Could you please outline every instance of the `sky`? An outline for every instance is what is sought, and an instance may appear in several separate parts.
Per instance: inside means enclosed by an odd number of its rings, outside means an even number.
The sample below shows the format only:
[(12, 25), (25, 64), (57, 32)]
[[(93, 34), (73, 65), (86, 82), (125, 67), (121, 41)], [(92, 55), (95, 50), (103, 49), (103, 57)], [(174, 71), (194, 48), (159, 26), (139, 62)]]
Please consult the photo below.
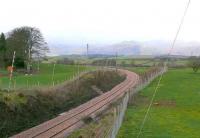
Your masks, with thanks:
[[(25, 26), (31, 26), (39, 28), (48, 42), (59, 42), (80, 44), (85, 43), (116, 43), (122, 41), (126, 41), (133, 40), (137, 41), (160, 40), (172, 40), (174, 37), (176, 32), (188, 0), (0, 0), (1, 6), (0, 11), (0, 32), (7, 32), (16, 27)], [(200, 7), (199, 9), (200, 1), (198, 0), (191, 0), (191, 3), (178, 39), (186, 41), (199, 41), (200, 37)]]

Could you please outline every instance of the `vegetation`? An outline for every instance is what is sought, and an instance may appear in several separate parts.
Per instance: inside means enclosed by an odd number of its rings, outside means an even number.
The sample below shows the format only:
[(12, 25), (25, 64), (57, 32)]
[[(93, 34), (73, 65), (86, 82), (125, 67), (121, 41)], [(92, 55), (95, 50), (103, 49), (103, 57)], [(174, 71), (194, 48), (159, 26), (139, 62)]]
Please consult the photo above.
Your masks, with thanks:
[(74, 65), (75, 64), (74, 60), (68, 58), (65, 58), (57, 60), (57, 64), (61, 64)]
[(114, 71), (94, 71), (86, 74), (74, 81), (65, 83), (61, 85), (56, 85), (58, 86), (43, 89), (20, 90), (7, 93), (8, 92), (0, 92), (0, 124), (2, 124), (0, 130), (0, 137), (5, 137), (10, 136), (25, 129), (32, 127), (52, 118), (63, 112), (75, 107), (99, 95), (96, 91), (93, 90), (91, 86), (95, 86), (105, 92), (109, 90), (119, 83), (125, 79), (125, 76), (120, 75)]
[[(156, 137), (162, 137), (166, 138), (171, 137), (179, 137), (183, 138), (194, 137), (199, 137), (200, 133), (199, 131), (200, 125), (200, 116), (199, 112), (200, 102), (199, 88), (200, 74), (198, 73), (194, 73), (189, 69), (171, 69), (164, 75), (160, 85), (151, 109), (143, 129), (140, 137), (144, 138), (149, 137), (155, 138)], [(124, 121), (118, 135), (118, 138), (124, 138), (137, 137), (137, 135), (148, 106), (156, 86), (159, 78), (155, 79), (150, 85), (143, 90), (138, 93), (134, 98), (133, 102), (129, 105), (125, 116)]]
[(114, 59), (97, 59), (99, 60), (94, 60), (92, 63), (92, 65), (103, 66), (115, 66), (116, 64), (116, 60)]
[[(116, 113), (114, 107), (115, 109), (117, 104), (118, 105), (121, 101), (121, 99), (118, 99), (116, 102), (112, 103), (106, 111), (102, 111), (95, 119), (93, 119), (90, 117), (84, 118), (84, 120), (83, 120), (85, 124), (84, 126), (76, 131), (75, 131), (71, 134), (70, 134), (69, 138), (84, 138), (105, 137), (105, 138), (109, 137), (109, 135), (113, 126), (115, 113)], [(145, 67), (130, 67), (129, 70), (133, 70), (135, 72), (141, 73), (148, 72), (149, 69)], [(91, 133), (88, 133), (89, 132)]]
[(46, 53), (48, 50), (47, 44), (44, 39), (39, 29), (32, 27), (28, 27), (24, 26), (26, 27), (21, 27), (13, 29), (13, 30), (8, 33), (7, 38), (5, 38), (4, 34), (1, 34), (0, 45), (0, 52), (2, 56), (0, 57), (2, 62), (1, 64), (5, 66), (3, 67), (11, 66), (14, 54), (14, 50), (16, 52), (15, 56), (15, 60), (14, 65), (16, 68), (24, 68), (26, 67), (28, 72), (30, 73), (31, 69), (32, 60), (37, 58), (38, 60), (44, 58)]
[[(53, 71), (54, 65), (52, 64), (39, 64), (39, 72), (38, 69), (38, 64), (33, 64), (33, 68), (32, 66), (33, 71), (34, 71), (32, 75), (25, 75), (23, 70), (21, 74), (20, 70), (14, 71), (14, 75), (12, 79), (12, 89), (25, 88), (31, 88), (45, 86), (52, 86), (54, 81), (54, 84), (58, 84), (70, 79), (72, 79), (73, 76), (77, 76), (77, 74), (83, 72), (83, 71), (87, 71), (95, 69), (94, 67), (85, 66), (69, 65), (56, 64), (55, 67), (54, 71), (54, 75), (53, 76)], [(0, 88), (5, 89), (9, 88), (8, 87), (9, 81), (9, 75), (7, 71), (5, 70), (0, 70)]]
[(78, 130), (73, 132), (69, 137), (70, 138), (92, 138), (97, 137), (102, 138), (100, 137), (104, 138), (108, 138), (109, 130), (111, 130), (112, 126), (113, 126), (114, 118), (114, 113), (113, 109), (111, 109), (105, 113), (102, 116), (101, 114), (101, 119), (94, 121), (94, 120), (88, 124), (87, 124), (82, 128)]
[(0, 38), (0, 67), (3, 67), (1, 68), (5, 67), (5, 63), (4, 65), (6, 58), (6, 39), (4, 33), (1, 33)]
[(145, 71), (149, 69), (149, 67), (126, 67), (128, 68), (124, 68), (130, 71), (132, 71), (136, 73), (141, 74), (145, 72)]
[(200, 66), (200, 57), (191, 57), (189, 60), (189, 64), (188, 62), (189, 67), (191, 67), (195, 73), (196, 72), (199, 70)]

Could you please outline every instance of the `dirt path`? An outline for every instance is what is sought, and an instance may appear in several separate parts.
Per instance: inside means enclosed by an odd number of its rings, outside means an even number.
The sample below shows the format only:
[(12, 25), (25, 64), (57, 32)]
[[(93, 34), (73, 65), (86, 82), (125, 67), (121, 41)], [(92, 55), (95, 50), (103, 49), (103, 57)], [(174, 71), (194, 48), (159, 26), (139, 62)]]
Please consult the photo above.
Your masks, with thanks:
[(55, 118), (41, 124), (35, 127), (29, 129), (25, 131), (13, 136), (12, 138), (50, 138), (55, 137), (53, 138), (62, 137), (66, 137), (69, 133), (83, 125), (83, 118), (94, 115), (94, 114), (99, 112), (106, 108), (108, 105), (117, 99), (124, 95), (125, 92), (131, 88), (136, 85), (139, 79), (138, 75), (132, 72), (125, 70), (118, 70), (123, 73), (127, 76), (125, 80), (121, 83), (116, 86), (111, 90), (87, 102), (67, 112), (63, 113), (59, 116)]

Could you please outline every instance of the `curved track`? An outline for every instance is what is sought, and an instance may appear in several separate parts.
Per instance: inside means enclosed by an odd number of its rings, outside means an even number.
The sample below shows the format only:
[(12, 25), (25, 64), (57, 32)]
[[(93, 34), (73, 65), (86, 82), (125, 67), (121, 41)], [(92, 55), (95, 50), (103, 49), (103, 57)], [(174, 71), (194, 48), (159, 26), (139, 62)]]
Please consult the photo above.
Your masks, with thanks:
[(12, 138), (40, 138), (65, 137), (71, 132), (75, 129), (83, 125), (83, 123), (82, 119), (88, 116), (92, 116), (106, 108), (108, 105), (118, 99), (124, 95), (126, 91), (133, 87), (138, 83), (139, 77), (138, 75), (132, 72), (125, 70), (123, 70), (119, 69), (119, 71), (125, 74), (126, 74), (126, 79), (121, 83), (116, 86), (111, 90), (87, 102), (67, 112), (63, 113), (59, 116), (55, 118), (41, 124), (35, 127), (29, 129), (25, 131), (13, 136)]

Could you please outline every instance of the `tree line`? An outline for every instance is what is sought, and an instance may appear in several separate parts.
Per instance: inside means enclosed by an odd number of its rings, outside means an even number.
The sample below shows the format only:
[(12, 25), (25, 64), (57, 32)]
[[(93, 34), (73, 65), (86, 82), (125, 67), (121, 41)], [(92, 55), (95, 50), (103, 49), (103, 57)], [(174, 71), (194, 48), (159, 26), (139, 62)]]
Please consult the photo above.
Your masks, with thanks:
[(6, 68), (6, 67), (11, 65), (12, 63), (14, 51), (16, 52), (14, 66), (17, 68), (24, 68), (28, 70), (26, 71), (30, 71), (32, 63), (34, 60), (35, 59), (41, 59), (45, 57), (47, 52), (49, 51), (47, 44), (41, 32), (38, 28), (25, 26), (24, 27), (20, 27), (16, 28), (5, 34), (3, 33), (1, 33), (0, 38), (0, 67), (2, 68)]

